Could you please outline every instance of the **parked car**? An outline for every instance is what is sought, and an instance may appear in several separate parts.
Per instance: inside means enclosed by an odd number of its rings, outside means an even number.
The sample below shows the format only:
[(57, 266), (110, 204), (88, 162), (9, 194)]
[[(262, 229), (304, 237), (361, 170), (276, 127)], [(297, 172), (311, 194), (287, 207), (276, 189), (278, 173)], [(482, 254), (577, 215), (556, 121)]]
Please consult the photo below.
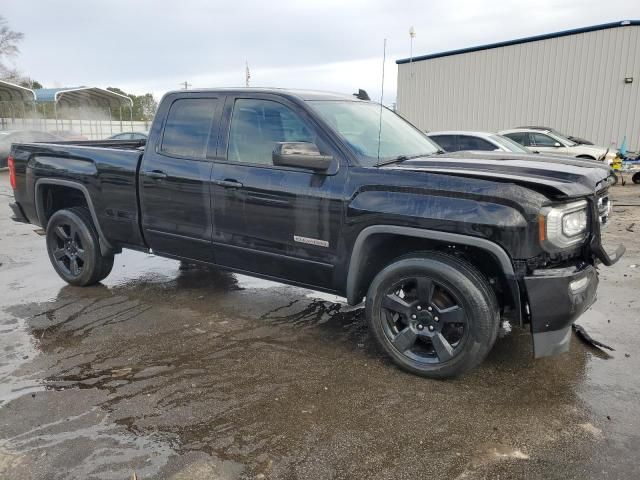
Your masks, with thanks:
[(106, 139), (109, 140), (146, 140), (148, 137), (147, 133), (141, 132), (123, 132), (111, 136)]
[(554, 131), (550, 130), (541, 130), (533, 128), (517, 128), (498, 132), (535, 152), (557, 153), (569, 155), (575, 157), (596, 160), (605, 161), (610, 165), (616, 157), (617, 153), (614, 149), (610, 149), (595, 145), (581, 145)]
[(581, 157), (580, 159), (565, 154), (545, 153), (545, 157), (527, 157), (526, 154), (533, 154), (534, 152), (505, 136), (498, 134), (487, 132), (461, 131), (446, 131), (442, 132), (430, 132), (426, 134), (444, 150), (448, 152), (467, 151), (498, 151), (525, 154), (522, 159), (527, 160), (544, 161), (544, 158), (552, 157), (562, 160), (566, 163), (577, 165), (581, 164), (575, 162), (597, 162), (597, 164), (603, 166), (609, 173), (609, 181), (612, 186), (618, 183), (618, 178), (615, 171), (612, 167), (602, 162)]
[(569, 135), (565, 135), (550, 127), (542, 126), (521, 126), (520, 128), (528, 129), (543, 130), (547, 130), (553, 133), (563, 136), (576, 143), (583, 145), (594, 145), (594, 143), (590, 141), (577, 136)]
[(70, 130), (55, 130), (50, 133), (58, 136), (67, 141), (85, 141), (89, 138), (78, 132)]
[(69, 284), (83, 286), (101, 282), (113, 268), (115, 256), (125, 247), (190, 262), (200, 262), (235, 271), (343, 296), (354, 306), (366, 298), (365, 310), (369, 328), (382, 349), (403, 369), (432, 378), (453, 377), (479, 364), (493, 347), (503, 322), (530, 327), (536, 358), (568, 350), (572, 323), (595, 301), (598, 282), (597, 264), (612, 265), (625, 253), (623, 245), (612, 251), (604, 249), (600, 233), (611, 213), (605, 169), (596, 164), (571, 165), (554, 158), (525, 162), (513, 159), (513, 153), (477, 152), (447, 156), (422, 132), (380, 104), (346, 95), (274, 89), (181, 90), (163, 96), (144, 152), (125, 143), (100, 149), (100, 142), (77, 145), (15, 144), (8, 164), (15, 200), (11, 205), (16, 221), (33, 223), (46, 229), (46, 247), (54, 270)]
[(8, 130), (6, 131), (0, 131), (0, 168), (7, 167), (7, 159), (9, 155), (12, 143), (39, 142), (48, 142), (61, 140), (60, 137), (50, 133), (42, 131), (28, 130)]
[(430, 132), (426, 134), (446, 152), (467, 151), (498, 151), (520, 153), (532, 153), (529, 149), (508, 138), (498, 134), (486, 132), (468, 131), (442, 131), (438, 132)]

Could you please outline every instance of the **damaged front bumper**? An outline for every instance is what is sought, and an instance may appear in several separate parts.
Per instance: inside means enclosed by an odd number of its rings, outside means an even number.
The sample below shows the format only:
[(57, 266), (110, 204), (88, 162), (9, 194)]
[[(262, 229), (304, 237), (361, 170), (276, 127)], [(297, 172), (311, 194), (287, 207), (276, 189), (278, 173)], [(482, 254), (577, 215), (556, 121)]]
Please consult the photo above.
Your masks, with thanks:
[(535, 358), (550, 356), (568, 351), (571, 337), (571, 327), (574, 321), (595, 302), (598, 283), (598, 272), (594, 266), (585, 263), (563, 268), (534, 270), (531, 275), (523, 277), (528, 296)]

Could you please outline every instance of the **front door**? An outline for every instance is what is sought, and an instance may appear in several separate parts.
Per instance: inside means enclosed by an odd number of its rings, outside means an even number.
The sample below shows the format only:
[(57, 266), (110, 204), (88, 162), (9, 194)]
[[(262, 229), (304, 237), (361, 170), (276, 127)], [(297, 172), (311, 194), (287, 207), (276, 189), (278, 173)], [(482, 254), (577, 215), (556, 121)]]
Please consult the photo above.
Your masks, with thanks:
[(547, 153), (552, 153), (563, 154), (567, 153), (567, 148), (555, 139), (547, 134), (535, 132), (530, 132), (529, 135), (530, 146), (529, 148), (536, 152)]
[[(344, 179), (347, 171), (346, 163), (316, 127), (304, 109), (276, 96), (265, 95), (258, 98), (228, 98), (225, 107), (224, 122), (227, 135), (222, 135), (217, 159), (212, 172), (213, 208), (213, 243), (217, 263), (237, 269), (331, 290), (333, 283), (333, 271), (339, 246), (338, 239), (342, 220)], [(333, 166), (325, 172), (315, 172), (311, 169), (275, 166), (272, 161), (272, 153), (277, 142), (294, 142), (314, 142), (322, 153), (333, 155)]]
[(140, 173), (140, 190), (143, 234), (147, 243), (155, 252), (206, 261), (213, 261), (211, 246), (211, 217), (210, 178), (212, 163), (209, 157), (215, 155), (216, 150), (221, 100), (206, 94), (195, 94), (186, 98), (177, 98), (172, 102), (168, 101), (168, 112), (158, 112), (158, 115), (166, 114), (166, 119), (163, 130), (151, 133), (154, 140), (146, 148)]

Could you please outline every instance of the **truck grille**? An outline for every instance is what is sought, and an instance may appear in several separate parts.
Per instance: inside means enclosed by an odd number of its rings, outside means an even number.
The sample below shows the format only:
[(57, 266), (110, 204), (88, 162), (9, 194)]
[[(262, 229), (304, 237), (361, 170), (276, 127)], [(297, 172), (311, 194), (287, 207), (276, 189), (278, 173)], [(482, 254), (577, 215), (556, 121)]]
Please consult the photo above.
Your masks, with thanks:
[(603, 228), (607, 226), (608, 224), (612, 208), (612, 202), (606, 192), (597, 196), (597, 202), (598, 214), (600, 223)]

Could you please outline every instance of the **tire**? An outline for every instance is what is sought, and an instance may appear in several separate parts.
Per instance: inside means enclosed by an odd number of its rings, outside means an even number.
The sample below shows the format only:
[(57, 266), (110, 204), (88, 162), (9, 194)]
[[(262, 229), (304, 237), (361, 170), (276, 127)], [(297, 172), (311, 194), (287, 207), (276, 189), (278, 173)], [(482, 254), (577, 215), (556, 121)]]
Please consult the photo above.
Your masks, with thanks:
[(472, 265), (453, 256), (437, 252), (422, 252), (400, 258), (380, 271), (371, 283), (366, 300), (366, 314), (369, 327), (378, 344), (398, 366), (407, 371), (428, 378), (441, 379), (455, 377), (479, 365), (490, 351), (496, 341), (499, 325), (499, 315), (498, 304), (493, 291), (485, 277)]
[(615, 173), (611, 173), (609, 176), (609, 184), (610, 186), (614, 186), (618, 184), (619, 180), (616, 174)]
[(69, 284), (77, 286), (87, 286), (92, 285), (106, 278), (113, 268), (114, 256), (110, 255), (105, 256), (101, 254), (98, 235), (89, 211), (86, 207), (75, 207), (56, 211), (47, 223), (46, 236), (47, 249), (51, 263), (59, 276)]
[(597, 159), (593, 157), (588, 155), (579, 155), (575, 158), (591, 160), (595, 160)]
[(640, 172), (636, 172), (638, 173), (634, 173), (634, 174), (632, 177), (632, 182), (635, 184), (640, 184)]

